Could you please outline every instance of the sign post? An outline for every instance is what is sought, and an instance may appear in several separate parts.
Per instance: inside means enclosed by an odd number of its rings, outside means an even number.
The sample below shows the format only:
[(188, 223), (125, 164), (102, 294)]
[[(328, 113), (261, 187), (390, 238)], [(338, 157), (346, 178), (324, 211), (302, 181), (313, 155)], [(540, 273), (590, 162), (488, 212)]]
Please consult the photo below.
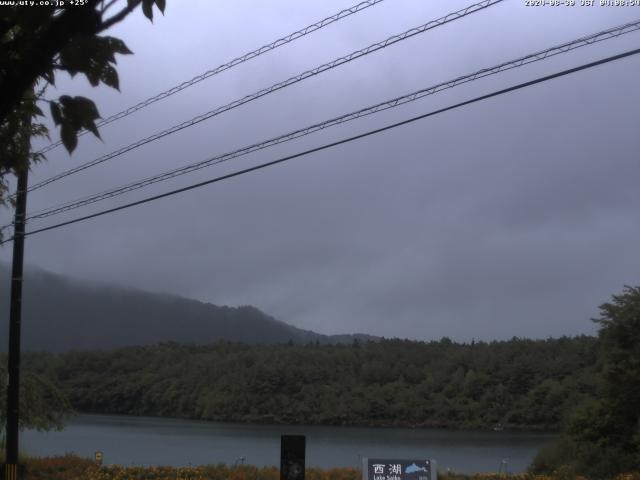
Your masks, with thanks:
[(306, 437), (301, 435), (281, 435), (281, 457), (280, 480), (305, 480), (305, 455)]
[(369, 458), (363, 458), (363, 466), (362, 470), (363, 480), (437, 480), (437, 476), (436, 461), (432, 459), (428, 460), (420, 459), (391, 459)]

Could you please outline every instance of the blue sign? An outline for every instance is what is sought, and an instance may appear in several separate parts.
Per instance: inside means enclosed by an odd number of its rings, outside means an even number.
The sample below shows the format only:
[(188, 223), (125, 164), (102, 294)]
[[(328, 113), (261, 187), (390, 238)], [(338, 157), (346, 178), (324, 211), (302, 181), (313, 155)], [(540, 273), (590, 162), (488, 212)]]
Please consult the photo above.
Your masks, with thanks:
[(437, 480), (436, 460), (394, 459), (363, 458), (363, 480)]

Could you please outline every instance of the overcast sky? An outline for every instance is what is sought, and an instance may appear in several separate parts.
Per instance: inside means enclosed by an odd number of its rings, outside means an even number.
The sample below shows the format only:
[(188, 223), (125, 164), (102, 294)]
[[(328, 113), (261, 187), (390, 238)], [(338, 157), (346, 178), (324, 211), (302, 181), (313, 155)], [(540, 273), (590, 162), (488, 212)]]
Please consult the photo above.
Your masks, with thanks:
[[(640, 285), (639, 92), (640, 58), (634, 57), (479, 103), (261, 171), (83, 223), (28, 237), (25, 262), (64, 275), (177, 294), (217, 304), (253, 305), (294, 326), (331, 334), (356, 332), (421, 339), (448, 337), (458, 340), (561, 336), (596, 332), (590, 318), (598, 314), (597, 306), (628, 285)], [(639, 7), (526, 7), (523, 0), (509, 0), (273, 94), (30, 194), (29, 211), (44, 208), (190, 163), (628, 21), (640, 17)], [(150, 23), (138, 12), (108, 33), (123, 38), (136, 55), (119, 58), (121, 92), (91, 88), (84, 78), (61, 78), (48, 97), (64, 94), (92, 96), (105, 117), (266, 43), (354, 4), (355, 0), (292, 0), (254, 1), (169, 0), (165, 16)], [(61, 148), (49, 153), (47, 163), (33, 168), (31, 184), (274, 83), (470, 4), (459, 0), (389, 0), (284, 47), (214, 77), (101, 130), (104, 143), (85, 135), (71, 158)], [(398, 108), (80, 210), (30, 224), (32, 229), (162, 192), (319, 145), (640, 45), (639, 32), (471, 83)], [(0, 260), (9, 261), (11, 248), (0, 248)], [(0, 220), (6, 224), (11, 212), (2, 210)]]

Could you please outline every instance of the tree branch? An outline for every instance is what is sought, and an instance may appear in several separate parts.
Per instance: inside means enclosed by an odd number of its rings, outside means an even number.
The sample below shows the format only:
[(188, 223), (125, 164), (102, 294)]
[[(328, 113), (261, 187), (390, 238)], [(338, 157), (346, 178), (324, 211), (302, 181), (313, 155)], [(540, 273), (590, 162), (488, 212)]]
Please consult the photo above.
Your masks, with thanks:
[(119, 1), (117, 0), (112, 0), (105, 5), (104, 4), (104, 0), (102, 1), (103, 5), (101, 8), (101, 14), (104, 15), (107, 11), (110, 8)]
[[(0, 124), (18, 103), (24, 93), (45, 70), (51, 59), (73, 38), (78, 35), (95, 35), (106, 28), (101, 21), (100, 13), (95, 10), (99, 0), (89, 0), (83, 8), (68, 8), (61, 14), (50, 21), (48, 25), (24, 47), (17, 50), (21, 52), (21, 57), (3, 65), (8, 73), (0, 78), (0, 90), (4, 93), (0, 98)], [(11, 42), (4, 46), (9, 50), (17, 46)], [(137, 1), (134, 5), (141, 3)]]
[(107, 29), (123, 20), (130, 13), (143, 1), (141, 0), (136, 0), (130, 3), (124, 8), (122, 10), (105, 21), (102, 21), (101, 28), (97, 33), (98, 33)]

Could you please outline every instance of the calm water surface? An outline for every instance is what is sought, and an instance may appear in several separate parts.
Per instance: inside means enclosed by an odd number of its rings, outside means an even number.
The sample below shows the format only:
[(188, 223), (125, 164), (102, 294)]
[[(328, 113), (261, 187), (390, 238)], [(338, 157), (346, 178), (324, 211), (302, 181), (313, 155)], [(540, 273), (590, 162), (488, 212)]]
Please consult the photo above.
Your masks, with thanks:
[(96, 450), (103, 451), (105, 464), (166, 465), (180, 466), (222, 463), (231, 464), (244, 456), (248, 465), (267, 466), (279, 464), (280, 434), (301, 434), (307, 436), (307, 465), (320, 467), (359, 466), (361, 457), (432, 458), (437, 460), (439, 470), (449, 469), (466, 473), (497, 471), (505, 458), (509, 472), (524, 472), (539, 448), (553, 436), (543, 433), (456, 431), (429, 429), (391, 429), (309, 426), (282, 426), (235, 424), (142, 417), (102, 415), (80, 415), (72, 420), (62, 432), (48, 432), (24, 431), (21, 437), (21, 445), (29, 454), (41, 456), (71, 453), (92, 458)]

